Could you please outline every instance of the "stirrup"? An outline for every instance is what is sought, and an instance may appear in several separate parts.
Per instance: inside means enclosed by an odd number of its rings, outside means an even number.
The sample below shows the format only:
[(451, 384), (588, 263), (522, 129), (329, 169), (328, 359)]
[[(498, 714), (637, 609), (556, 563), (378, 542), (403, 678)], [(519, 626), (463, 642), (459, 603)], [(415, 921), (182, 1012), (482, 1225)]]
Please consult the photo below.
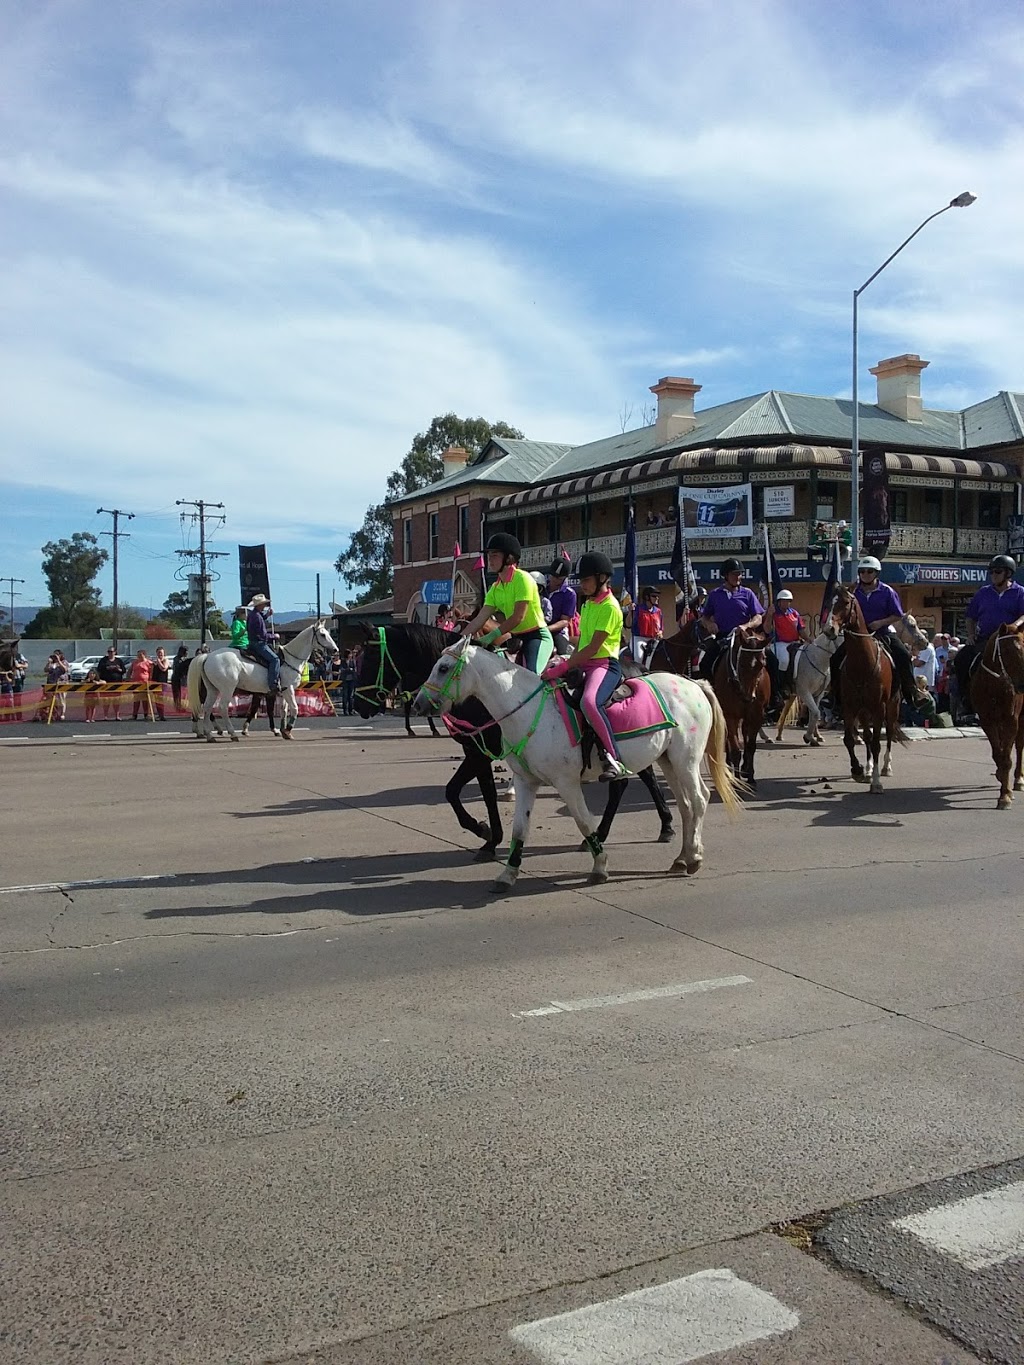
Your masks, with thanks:
[(610, 755), (606, 754), (602, 756), (601, 772), (598, 779), (603, 782), (617, 781), (629, 776), (628, 771), (621, 761)]

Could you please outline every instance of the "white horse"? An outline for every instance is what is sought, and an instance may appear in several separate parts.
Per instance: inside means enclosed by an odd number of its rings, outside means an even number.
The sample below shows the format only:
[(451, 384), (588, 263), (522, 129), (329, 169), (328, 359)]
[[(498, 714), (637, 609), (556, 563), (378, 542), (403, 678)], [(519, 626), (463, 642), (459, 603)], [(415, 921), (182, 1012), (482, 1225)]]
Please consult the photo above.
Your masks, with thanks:
[[(413, 708), (420, 715), (446, 711), (468, 697), (476, 696), (500, 725), (507, 749), (504, 758), (514, 775), (515, 811), (508, 860), (494, 889), (510, 889), (517, 879), (537, 791), (543, 785), (553, 786), (575, 820), (594, 859), (590, 882), (608, 881), (607, 856), (595, 833), (598, 821), (587, 808), (580, 783), (597, 778), (600, 770), (596, 761), (581, 772), (581, 751), (571, 743), (551, 688), (531, 672), (465, 639), (445, 649), (417, 696)], [(635, 773), (658, 761), (678, 803), (683, 833), (681, 850), (670, 871), (689, 875), (698, 872), (703, 859), (702, 824), (710, 794), (700, 770), (701, 757), (706, 757), (714, 784), (728, 810), (739, 810), (737, 786), (725, 762), (725, 720), (709, 685), (670, 674), (649, 675), (677, 724), (673, 727), (619, 741), (622, 760)]]
[[(195, 736), (212, 743), (217, 738), (213, 731), (224, 732), (212, 722), (212, 711), (218, 707), (231, 740), (239, 740), (229, 713), (230, 702), (236, 690), (251, 694), (265, 694), (269, 692), (266, 667), (244, 657), (238, 650), (228, 647), (197, 655), (190, 663), (187, 678), (187, 689)], [(321, 619), (298, 634), (288, 645), (280, 647), (283, 658), (281, 670), (282, 704), (281, 737), (289, 739), (298, 712), (295, 691), (303, 666), (318, 646), (333, 656), (339, 650)], [(200, 703), (200, 682), (205, 684), (206, 702)]]
[(784, 730), (798, 704), (803, 703), (807, 710), (807, 725), (803, 739), (805, 744), (817, 747), (823, 744), (819, 726), (821, 715), (818, 703), (830, 681), (830, 659), (839, 647), (839, 631), (830, 623), (813, 640), (802, 647), (795, 665), (794, 692), (788, 699), (779, 718), (776, 741), (781, 741)]

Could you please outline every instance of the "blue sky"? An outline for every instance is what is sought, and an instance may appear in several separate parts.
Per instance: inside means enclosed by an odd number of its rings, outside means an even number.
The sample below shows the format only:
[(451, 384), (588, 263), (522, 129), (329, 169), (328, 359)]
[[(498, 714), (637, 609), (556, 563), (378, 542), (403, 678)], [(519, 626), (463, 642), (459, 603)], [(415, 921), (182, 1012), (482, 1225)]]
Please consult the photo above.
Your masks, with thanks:
[[(849, 394), (850, 294), (921, 219), (965, 188), (979, 201), (932, 224), (861, 300), (862, 394), (873, 391), (867, 366), (908, 349), (932, 362), (923, 380), (926, 404), (953, 407), (1024, 383), (1024, 176), (1024, 10), (1008, 0), (843, 5), (742, 0), (482, 4), (231, 0), (1, 0), (0, 229), (5, 302), (0, 327), (0, 574), (26, 578), (23, 601), (46, 601), (38, 551), (45, 540), (110, 528), (97, 506), (135, 511), (123, 552), (122, 599), (156, 607), (172, 589), (183, 537), (174, 500), (202, 498), (227, 505), (214, 548), (268, 542), (275, 606), (304, 610), (319, 569), (326, 599), (335, 589), (333, 561), (419, 430), (445, 410), (511, 421), (535, 439), (583, 442), (641, 422), (658, 376), (688, 374), (703, 385), (697, 407), (766, 389)], [(238, 586), (231, 558), (218, 601), (231, 606)]]

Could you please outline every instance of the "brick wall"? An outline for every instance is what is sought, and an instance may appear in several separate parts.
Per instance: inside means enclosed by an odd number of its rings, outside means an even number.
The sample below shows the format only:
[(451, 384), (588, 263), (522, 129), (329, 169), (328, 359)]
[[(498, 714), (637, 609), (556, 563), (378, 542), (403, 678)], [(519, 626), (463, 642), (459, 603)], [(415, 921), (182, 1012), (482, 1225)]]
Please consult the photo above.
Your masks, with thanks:
[[(403, 563), (404, 545), (403, 517), (396, 518), (394, 524), (394, 591), (396, 616), (403, 616), (409, 601), (420, 588), (424, 580), (449, 576), (451, 571), (451, 553), (457, 539), (464, 555), (477, 555), (480, 550), (480, 520), (489, 498), (477, 495), (468, 502), (468, 536), (459, 537), (459, 506), (453, 505), (438, 507), (438, 559), (428, 560), (429, 546), (429, 515), (426, 510), (426, 503), (414, 506), (412, 513), (412, 565)], [(473, 560), (465, 557), (461, 562), (462, 569), (471, 573)]]

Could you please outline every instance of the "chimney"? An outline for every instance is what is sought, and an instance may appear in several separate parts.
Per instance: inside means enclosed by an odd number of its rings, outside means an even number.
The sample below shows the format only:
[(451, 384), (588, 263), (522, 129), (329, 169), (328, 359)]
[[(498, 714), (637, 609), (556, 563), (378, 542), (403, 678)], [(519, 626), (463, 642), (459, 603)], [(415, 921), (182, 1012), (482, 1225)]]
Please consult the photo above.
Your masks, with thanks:
[(919, 355), (910, 353), (883, 360), (869, 370), (877, 379), (877, 406), (907, 422), (921, 422), (923, 412), (920, 388), (920, 375), (930, 362), (922, 361)]
[(697, 424), (694, 408), (694, 397), (702, 388), (690, 377), (663, 377), (650, 390), (657, 398), (657, 416), (655, 426), (655, 439), (658, 446), (665, 445), (691, 431)]
[(452, 475), (465, 467), (469, 458), (468, 450), (459, 446), (450, 446), (442, 453), (444, 477)]

